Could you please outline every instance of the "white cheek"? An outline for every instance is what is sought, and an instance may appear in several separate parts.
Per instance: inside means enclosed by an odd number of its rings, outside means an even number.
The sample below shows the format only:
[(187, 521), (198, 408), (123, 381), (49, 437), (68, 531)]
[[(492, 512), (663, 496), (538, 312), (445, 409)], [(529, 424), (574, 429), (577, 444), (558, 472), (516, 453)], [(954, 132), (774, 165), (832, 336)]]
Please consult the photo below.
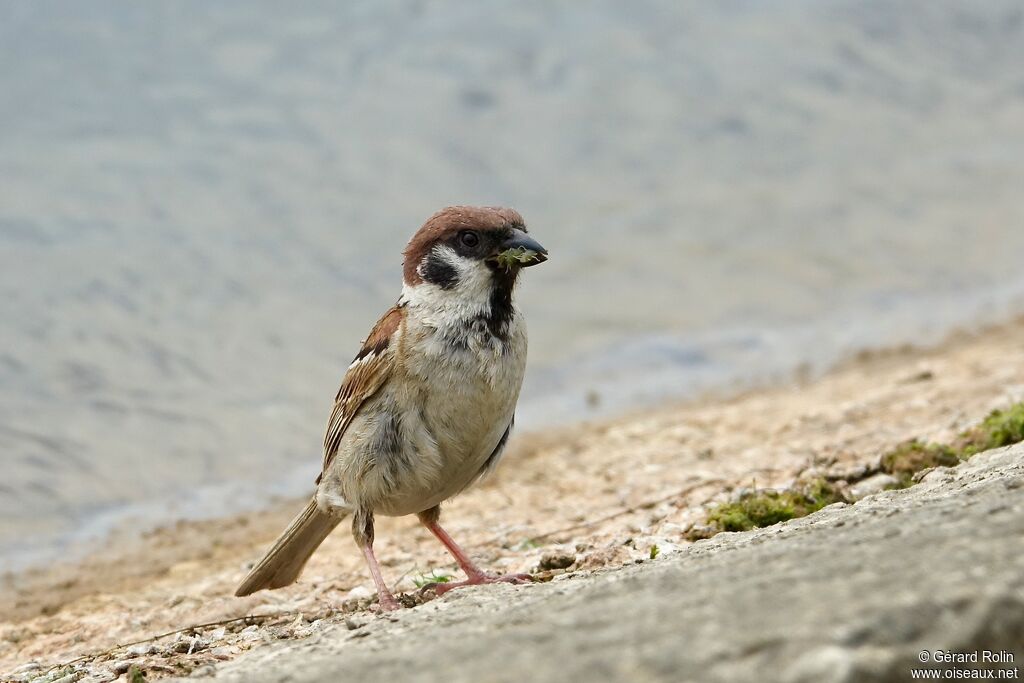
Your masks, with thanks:
[(458, 318), (474, 317), (489, 312), (493, 283), (491, 270), (482, 260), (463, 258), (448, 246), (439, 246), (434, 248), (434, 254), (457, 272), (457, 285), (446, 289), (426, 281), (414, 286), (406, 285), (403, 289), (403, 299), (410, 304)]
[(452, 289), (456, 294), (463, 298), (475, 301), (485, 301), (489, 305), (492, 288), (492, 271), (482, 260), (465, 258), (458, 255), (449, 248), (445, 248), (446, 253), (442, 253), (445, 261), (454, 267), (459, 274), (458, 284)]

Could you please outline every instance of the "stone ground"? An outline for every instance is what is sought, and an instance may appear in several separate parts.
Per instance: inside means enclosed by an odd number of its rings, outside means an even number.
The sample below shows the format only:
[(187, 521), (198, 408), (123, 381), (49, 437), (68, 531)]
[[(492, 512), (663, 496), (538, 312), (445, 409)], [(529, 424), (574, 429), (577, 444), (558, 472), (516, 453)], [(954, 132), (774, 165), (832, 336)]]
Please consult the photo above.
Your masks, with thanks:
[(1024, 445), (982, 454), (955, 469), (935, 469), (911, 489), (879, 493), (852, 505), (836, 504), (810, 517), (754, 532), (722, 534), (644, 564), (527, 586), (498, 586), (464, 592), (364, 624), (335, 624), (302, 643), (282, 643), (247, 654), (217, 671), (217, 681), (270, 681), (386, 680), (391, 682), (431, 680), (458, 681), (808, 681), (908, 681), (922, 651), (1008, 651), (1016, 662), (977, 666), (990, 670), (1018, 667), (1024, 659)]

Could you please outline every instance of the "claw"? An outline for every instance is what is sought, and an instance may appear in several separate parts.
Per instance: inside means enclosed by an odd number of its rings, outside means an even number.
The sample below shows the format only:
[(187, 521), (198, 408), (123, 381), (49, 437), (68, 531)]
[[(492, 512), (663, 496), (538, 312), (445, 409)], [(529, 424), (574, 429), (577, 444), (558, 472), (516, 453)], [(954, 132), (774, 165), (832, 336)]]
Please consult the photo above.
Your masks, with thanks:
[(392, 596), (389, 595), (385, 596), (380, 596), (378, 602), (378, 607), (380, 612), (386, 612), (395, 611), (401, 609), (401, 604)]

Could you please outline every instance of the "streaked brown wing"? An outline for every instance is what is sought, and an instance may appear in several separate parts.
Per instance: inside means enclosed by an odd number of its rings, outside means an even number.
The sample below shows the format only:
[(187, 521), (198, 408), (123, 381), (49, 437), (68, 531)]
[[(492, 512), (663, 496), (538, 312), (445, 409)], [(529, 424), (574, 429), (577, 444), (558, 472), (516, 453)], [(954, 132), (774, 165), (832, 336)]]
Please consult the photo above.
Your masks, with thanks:
[(397, 306), (390, 309), (376, 324), (344, 376), (341, 386), (336, 396), (332, 412), (329, 419), (324, 440), (324, 457), (322, 471), (326, 471), (337, 451), (343, 435), (363, 404), (379, 390), (392, 371), (394, 362), (394, 354), (390, 346), (403, 321), (404, 309)]

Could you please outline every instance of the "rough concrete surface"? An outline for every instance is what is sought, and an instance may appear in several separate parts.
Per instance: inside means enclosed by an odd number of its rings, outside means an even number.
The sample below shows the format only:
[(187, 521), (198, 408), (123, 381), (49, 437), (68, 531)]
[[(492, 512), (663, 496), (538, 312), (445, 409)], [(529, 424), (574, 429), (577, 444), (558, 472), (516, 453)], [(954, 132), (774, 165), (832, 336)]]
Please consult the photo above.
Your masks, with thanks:
[(329, 628), (305, 641), (276, 644), (254, 650), (217, 670), (217, 681), (439, 680), (450, 681), (909, 681), (921, 650), (1009, 651), (1017, 661), (978, 668), (1020, 667), (1024, 652), (1024, 444), (979, 455), (958, 468), (934, 470), (909, 490), (884, 492), (851, 505), (836, 504), (808, 518), (748, 533), (725, 534), (642, 564), (530, 586), (496, 586), (459, 591), (415, 609)]

